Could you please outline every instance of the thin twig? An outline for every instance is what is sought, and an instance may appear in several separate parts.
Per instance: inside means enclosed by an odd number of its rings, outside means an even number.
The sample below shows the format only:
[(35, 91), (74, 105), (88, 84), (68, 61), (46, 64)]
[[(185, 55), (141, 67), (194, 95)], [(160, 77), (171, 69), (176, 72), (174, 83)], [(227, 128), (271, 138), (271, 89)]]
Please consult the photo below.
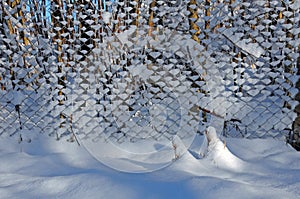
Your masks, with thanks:
[(213, 115), (222, 119), (224, 119), (224, 117), (218, 114), (213, 111), (211, 111), (207, 109), (200, 107), (199, 108), (199, 109), (207, 113), (209, 113)]
[(79, 147), (80, 145), (79, 141), (73, 129), (73, 126), (72, 115), (70, 116), (71, 122), (70, 127), (72, 135), (73, 135), (78, 145)]

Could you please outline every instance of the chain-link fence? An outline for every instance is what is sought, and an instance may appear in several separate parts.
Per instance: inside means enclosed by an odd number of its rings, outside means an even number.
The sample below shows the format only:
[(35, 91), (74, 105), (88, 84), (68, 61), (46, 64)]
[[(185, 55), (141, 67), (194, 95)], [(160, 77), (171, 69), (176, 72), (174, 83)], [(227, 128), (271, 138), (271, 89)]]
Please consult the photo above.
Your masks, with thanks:
[(254, 1), (250, 2), (234, 0), (228, 1), (183, 1), (66, 1), (58, 0), (54, 1), (2, 1), (0, 9), (0, 66), (0, 135), (11, 135), (19, 134), (24, 137), (31, 132), (44, 132), (54, 136), (58, 139), (65, 137), (74, 142), (79, 136), (81, 140), (109, 140), (117, 144), (147, 140), (172, 140), (176, 134), (183, 140), (190, 140), (197, 133), (201, 133), (209, 125), (215, 125), (224, 136), (241, 137), (281, 137), (288, 136), (288, 141), (295, 147), (299, 146), (299, 69), (300, 63), (299, 52), (300, 42), (299, 13), (300, 5), (299, 1)]

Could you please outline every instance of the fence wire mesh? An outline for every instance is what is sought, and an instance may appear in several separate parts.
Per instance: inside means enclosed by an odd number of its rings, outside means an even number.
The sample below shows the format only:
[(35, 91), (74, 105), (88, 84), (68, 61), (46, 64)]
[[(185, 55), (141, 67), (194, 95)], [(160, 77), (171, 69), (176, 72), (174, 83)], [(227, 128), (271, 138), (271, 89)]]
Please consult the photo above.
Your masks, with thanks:
[(59, 139), (66, 138), (73, 142), (78, 135), (82, 140), (109, 140), (118, 144), (143, 140), (171, 140), (175, 134), (182, 139), (191, 138), (209, 125), (217, 125), (219, 130), (224, 136), (239, 137), (285, 137), (295, 147), (299, 146), (299, 71), (300, 63), (299, 50), (300, 46), (299, 1), (254, 1), (250, 3), (242, 0), (222, 1), (203, 0), (199, 1), (188, 0), (176, 1), (67, 1), (58, 0), (54, 1), (2, 1), (0, 8), (0, 107), (0, 135), (18, 135), (31, 137), (31, 132), (45, 132)]

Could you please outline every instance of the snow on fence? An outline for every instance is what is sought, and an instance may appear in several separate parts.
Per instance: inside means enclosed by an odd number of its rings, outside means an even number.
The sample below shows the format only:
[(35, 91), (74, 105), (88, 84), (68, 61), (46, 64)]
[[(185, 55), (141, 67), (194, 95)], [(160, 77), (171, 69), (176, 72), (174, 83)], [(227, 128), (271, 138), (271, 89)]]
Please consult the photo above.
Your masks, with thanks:
[(148, 139), (171, 139), (175, 135), (184, 138), (200, 133), (209, 125), (216, 126), (224, 136), (241, 137), (286, 137), (296, 148), (299, 141), (299, 48), (300, 44), (299, 13), (300, 5), (299, 1), (254, 1), (250, 3), (242, 0), (224, 1), (115, 1), (102, 3), (97, 1), (68, 4), (64, 1), (51, 1), (49, 6), (47, 1), (41, 1), (41, 5), (31, 4), (26, 1), (3, 1), (0, 10), (0, 107), (0, 134), (12, 136), (18, 134), (23, 138), (32, 136), (29, 132), (45, 132), (59, 139), (65, 137), (74, 142), (78, 136), (82, 139), (109, 139), (116, 143), (131, 142)]

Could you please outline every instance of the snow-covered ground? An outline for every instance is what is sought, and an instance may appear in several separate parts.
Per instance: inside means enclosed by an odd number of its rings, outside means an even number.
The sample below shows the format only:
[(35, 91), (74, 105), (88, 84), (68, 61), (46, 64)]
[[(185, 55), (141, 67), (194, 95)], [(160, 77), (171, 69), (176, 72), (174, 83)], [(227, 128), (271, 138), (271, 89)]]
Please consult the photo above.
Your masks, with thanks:
[[(0, 137), (0, 198), (111, 198), (150, 199), (173, 198), (249, 198), (300, 198), (300, 154), (282, 141), (271, 139), (226, 139), (226, 147), (220, 147), (203, 158), (196, 158), (204, 136), (196, 136), (195, 140), (189, 150), (166, 167), (152, 172), (144, 173), (129, 173), (117, 171), (106, 166), (94, 159), (83, 146), (63, 141), (57, 141), (44, 135), (41, 135), (29, 143), (23, 141), (19, 144), (16, 138), (6, 138)], [(123, 159), (124, 164), (129, 160)]]

